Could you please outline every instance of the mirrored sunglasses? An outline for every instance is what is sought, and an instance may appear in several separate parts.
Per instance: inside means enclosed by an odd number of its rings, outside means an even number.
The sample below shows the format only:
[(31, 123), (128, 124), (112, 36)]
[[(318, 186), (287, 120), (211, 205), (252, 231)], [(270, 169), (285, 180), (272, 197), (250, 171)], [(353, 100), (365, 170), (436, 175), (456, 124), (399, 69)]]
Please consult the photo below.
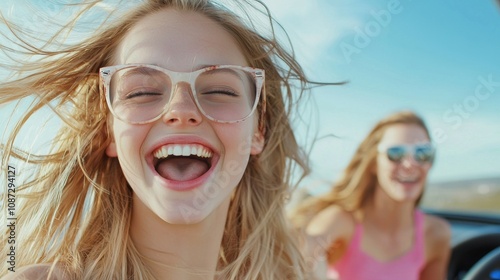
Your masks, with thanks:
[(418, 163), (422, 164), (431, 163), (434, 161), (436, 149), (430, 144), (422, 144), (420, 145), (397, 145), (386, 147), (379, 147), (379, 153), (385, 153), (390, 161), (397, 163), (400, 163), (405, 157), (412, 156), (414, 160)]

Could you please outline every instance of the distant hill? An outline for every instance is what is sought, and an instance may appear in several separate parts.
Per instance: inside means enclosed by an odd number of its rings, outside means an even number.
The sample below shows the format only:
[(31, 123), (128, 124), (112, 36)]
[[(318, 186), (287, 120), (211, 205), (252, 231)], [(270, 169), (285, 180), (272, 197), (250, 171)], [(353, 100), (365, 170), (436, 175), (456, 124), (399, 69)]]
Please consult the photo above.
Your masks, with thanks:
[(500, 213), (500, 177), (485, 178), (463, 180), (429, 183), (426, 189), (422, 203), (422, 206), (436, 209), (457, 210), (484, 212)]
[[(422, 202), (422, 207), (440, 210), (453, 210), (494, 213), (500, 215), (500, 177), (485, 178), (434, 182), (429, 182), (426, 188)], [(299, 188), (293, 194), (287, 208), (292, 209), (303, 200), (312, 195), (304, 189)], [(319, 185), (324, 185), (324, 182), (315, 182)]]
[(447, 188), (451, 187), (456, 188), (470, 188), (476, 186), (487, 185), (493, 187), (500, 187), (500, 177), (492, 177), (490, 178), (468, 179), (462, 180), (458, 180), (439, 182), (430, 183), (428, 184), (430, 188)]

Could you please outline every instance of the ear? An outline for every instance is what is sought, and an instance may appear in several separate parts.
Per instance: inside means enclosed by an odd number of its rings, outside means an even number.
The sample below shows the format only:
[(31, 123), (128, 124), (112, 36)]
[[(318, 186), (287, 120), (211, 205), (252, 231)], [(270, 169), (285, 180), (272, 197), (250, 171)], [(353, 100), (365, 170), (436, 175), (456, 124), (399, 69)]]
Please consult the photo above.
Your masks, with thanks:
[(109, 157), (114, 158), (112, 157), (117, 157), (117, 153), (116, 144), (113, 139), (109, 144), (106, 149), (106, 155)]
[(263, 133), (260, 131), (256, 131), (258, 132), (255, 132), (252, 138), (251, 148), (250, 153), (252, 155), (256, 155), (261, 153), (264, 147), (265, 141)]

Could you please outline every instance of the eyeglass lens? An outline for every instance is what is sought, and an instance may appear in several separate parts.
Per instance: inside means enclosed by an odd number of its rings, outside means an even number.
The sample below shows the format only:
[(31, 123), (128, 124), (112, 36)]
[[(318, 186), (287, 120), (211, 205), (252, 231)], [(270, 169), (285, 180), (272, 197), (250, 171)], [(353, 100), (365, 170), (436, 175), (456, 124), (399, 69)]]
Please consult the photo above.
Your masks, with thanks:
[(434, 158), (434, 154), (435, 154), (434, 150), (431, 146), (425, 145), (418, 146), (413, 146), (409, 147), (405, 146), (397, 146), (391, 147), (387, 149), (387, 153), (388, 159), (394, 162), (399, 162), (403, 160), (408, 154), (412, 152), (415, 161), (421, 163), (425, 163), (432, 162)]
[[(113, 74), (110, 81), (110, 102), (115, 113), (123, 119), (133, 122), (145, 122), (153, 119), (162, 114), (176, 90), (182, 83), (177, 84), (176, 77), (157, 69), (142, 66), (120, 69)], [(206, 71), (190, 73), (189, 79), (193, 78), (194, 82), (188, 88), (193, 92), (193, 96), (198, 107), (203, 114), (212, 119), (220, 121), (237, 121), (245, 118), (251, 113), (256, 101), (256, 81), (252, 74), (242, 69), (226, 67), (227, 68), (216, 68)]]

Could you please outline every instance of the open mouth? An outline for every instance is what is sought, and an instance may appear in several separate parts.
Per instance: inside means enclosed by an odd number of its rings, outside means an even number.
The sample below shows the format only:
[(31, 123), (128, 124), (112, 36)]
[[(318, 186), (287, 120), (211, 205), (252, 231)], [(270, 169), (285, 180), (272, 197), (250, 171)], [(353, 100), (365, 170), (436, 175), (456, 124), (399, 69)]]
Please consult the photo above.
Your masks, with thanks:
[(417, 175), (409, 176), (405, 176), (399, 175), (395, 177), (396, 180), (401, 183), (417, 183), (420, 179), (421, 178)]
[(193, 180), (203, 175), (210, 169), (212, 165), (213, 151), (202, 145), (196, 144), (169, 144), (160, 147), (153, 152), (154, 159), (153, 164), (155, 169), (159, 175), (168, 180), (179, 181), (186, 181)]

